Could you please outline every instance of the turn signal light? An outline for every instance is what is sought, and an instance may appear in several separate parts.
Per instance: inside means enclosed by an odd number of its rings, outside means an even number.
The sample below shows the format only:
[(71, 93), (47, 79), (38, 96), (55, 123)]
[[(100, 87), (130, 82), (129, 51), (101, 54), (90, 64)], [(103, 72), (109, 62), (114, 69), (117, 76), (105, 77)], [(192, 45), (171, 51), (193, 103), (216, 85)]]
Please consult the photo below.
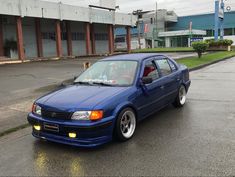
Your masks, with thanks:
[(72, 138), (76, 138), (77, 134), (76, 136), (76, 133), (69, 133), (69, 137)]
[(40, 131), (41, 130), (41, 126), (37, 125), (35, 125), (33, 126), (35, 130)]
[(92, 111), (90, 116), (90, 120), (94, 121), (99, 120), (103, 118), (103, 111)]

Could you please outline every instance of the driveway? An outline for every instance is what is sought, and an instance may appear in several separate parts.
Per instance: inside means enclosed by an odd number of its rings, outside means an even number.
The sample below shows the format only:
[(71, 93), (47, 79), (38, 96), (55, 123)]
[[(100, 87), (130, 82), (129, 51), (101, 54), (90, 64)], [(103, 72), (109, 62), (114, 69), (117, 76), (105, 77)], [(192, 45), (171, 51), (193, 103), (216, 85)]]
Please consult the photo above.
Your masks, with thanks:
[(176, 109), (170, 106), (140, 123), (133, 139), (127, 142), (123, 143), (112, 142), (99, 148), (90, 150), (76, 148), (58, 144), (40, 141), (33, 138), (31, 134), (31, 128), (27, 128), (0, 138), (0, 176), (32, 176), (36, 175), (45, 176), (77, 176), (81, 175), (90, 176), (116, 176), (120, 175), (131, 176), (230, 176), (235, 175), (235, 108), (235, 69), (235, 58), (228, 60), (191, 73), (192, 85), (189, 92), (187, 103), (183, 109)]

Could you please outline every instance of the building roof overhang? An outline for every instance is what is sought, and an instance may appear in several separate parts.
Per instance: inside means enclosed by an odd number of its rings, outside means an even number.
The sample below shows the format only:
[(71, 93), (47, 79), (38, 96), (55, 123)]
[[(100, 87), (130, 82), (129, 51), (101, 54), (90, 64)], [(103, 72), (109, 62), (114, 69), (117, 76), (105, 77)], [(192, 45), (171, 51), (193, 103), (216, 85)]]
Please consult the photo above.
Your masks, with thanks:
[(204, 36), (206, 35), (206, 31), (202, 30), (177, 30), (179, 31), (174, 31), (160, 32), (158, 33), (158, 37), (167, 37), (180, 36), (184, 36), (195, 35), (199, 35)]
[(39, 0), (0, 0), (0, 14), (3, 15), (17, 16), (26, 17), (30, 17), (50, 19), (55, 19), (63, 21), (64, 20), (76, 21), (94, 23), (106, 24), (110, 24), (124, 26), (136, 26), (137, 16), (131, 14), (119, 13), (112, 10), (96, 9), (98, 8), (75, 6), (61, 3), (50, 2)]

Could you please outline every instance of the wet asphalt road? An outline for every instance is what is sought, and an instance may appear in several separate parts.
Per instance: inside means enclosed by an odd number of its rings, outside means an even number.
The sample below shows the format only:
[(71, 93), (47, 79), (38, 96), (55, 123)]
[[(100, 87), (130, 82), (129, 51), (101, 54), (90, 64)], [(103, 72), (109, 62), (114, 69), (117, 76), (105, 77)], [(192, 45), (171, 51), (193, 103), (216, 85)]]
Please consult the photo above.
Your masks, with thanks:
[(28, 128), (0, 138), (0, 176), (26, 176), (30, 175), (51, 176), (85, 176), (115, 176), (119, 175), (132, 176), (150, 176), (154, 175), (175, 176), (224, 176), (235, 175), (235, 78), (235, 58), (228, 60), (191, 73), (192, 85), (189, 92), (187, 104), (181, 109), (176, 109), (170, 106), (140, 123), (133, 139), (124, 143), (112, 142), (96, 149), (82, 149), (64, 145), (36, 140), (30, 134), (32, 129)]

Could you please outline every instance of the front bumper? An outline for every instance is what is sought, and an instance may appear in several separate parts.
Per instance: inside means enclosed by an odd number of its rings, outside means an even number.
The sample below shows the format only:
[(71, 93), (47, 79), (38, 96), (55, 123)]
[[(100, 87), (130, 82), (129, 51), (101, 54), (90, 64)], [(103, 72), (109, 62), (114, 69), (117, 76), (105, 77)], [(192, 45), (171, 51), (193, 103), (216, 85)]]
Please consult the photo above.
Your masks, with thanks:
[[(27, 118), (29, 123), (33, 126), (34, 125), (40, 125), (42, 130), (38, 131), (33, 128), (33, 130), (32, 134), (34, 137), (54, 142), (70, 145), (81, 147), (95, 147), (103, 144), (108, 142), (112, 140), (113, 129), (114, 125), (114, 117), (109, 117), (96, 122), (82, 122), (70, 120), (57, 120), (45, 119), (43, 118), (30, 113)], [(45, 129), (44, 125), (54, 125), (58, 126), (58, 131), (56, 131)], [(69, 138), (68, 134), (70, 133), (74, 133), (78, 134), (76, 138)]]

